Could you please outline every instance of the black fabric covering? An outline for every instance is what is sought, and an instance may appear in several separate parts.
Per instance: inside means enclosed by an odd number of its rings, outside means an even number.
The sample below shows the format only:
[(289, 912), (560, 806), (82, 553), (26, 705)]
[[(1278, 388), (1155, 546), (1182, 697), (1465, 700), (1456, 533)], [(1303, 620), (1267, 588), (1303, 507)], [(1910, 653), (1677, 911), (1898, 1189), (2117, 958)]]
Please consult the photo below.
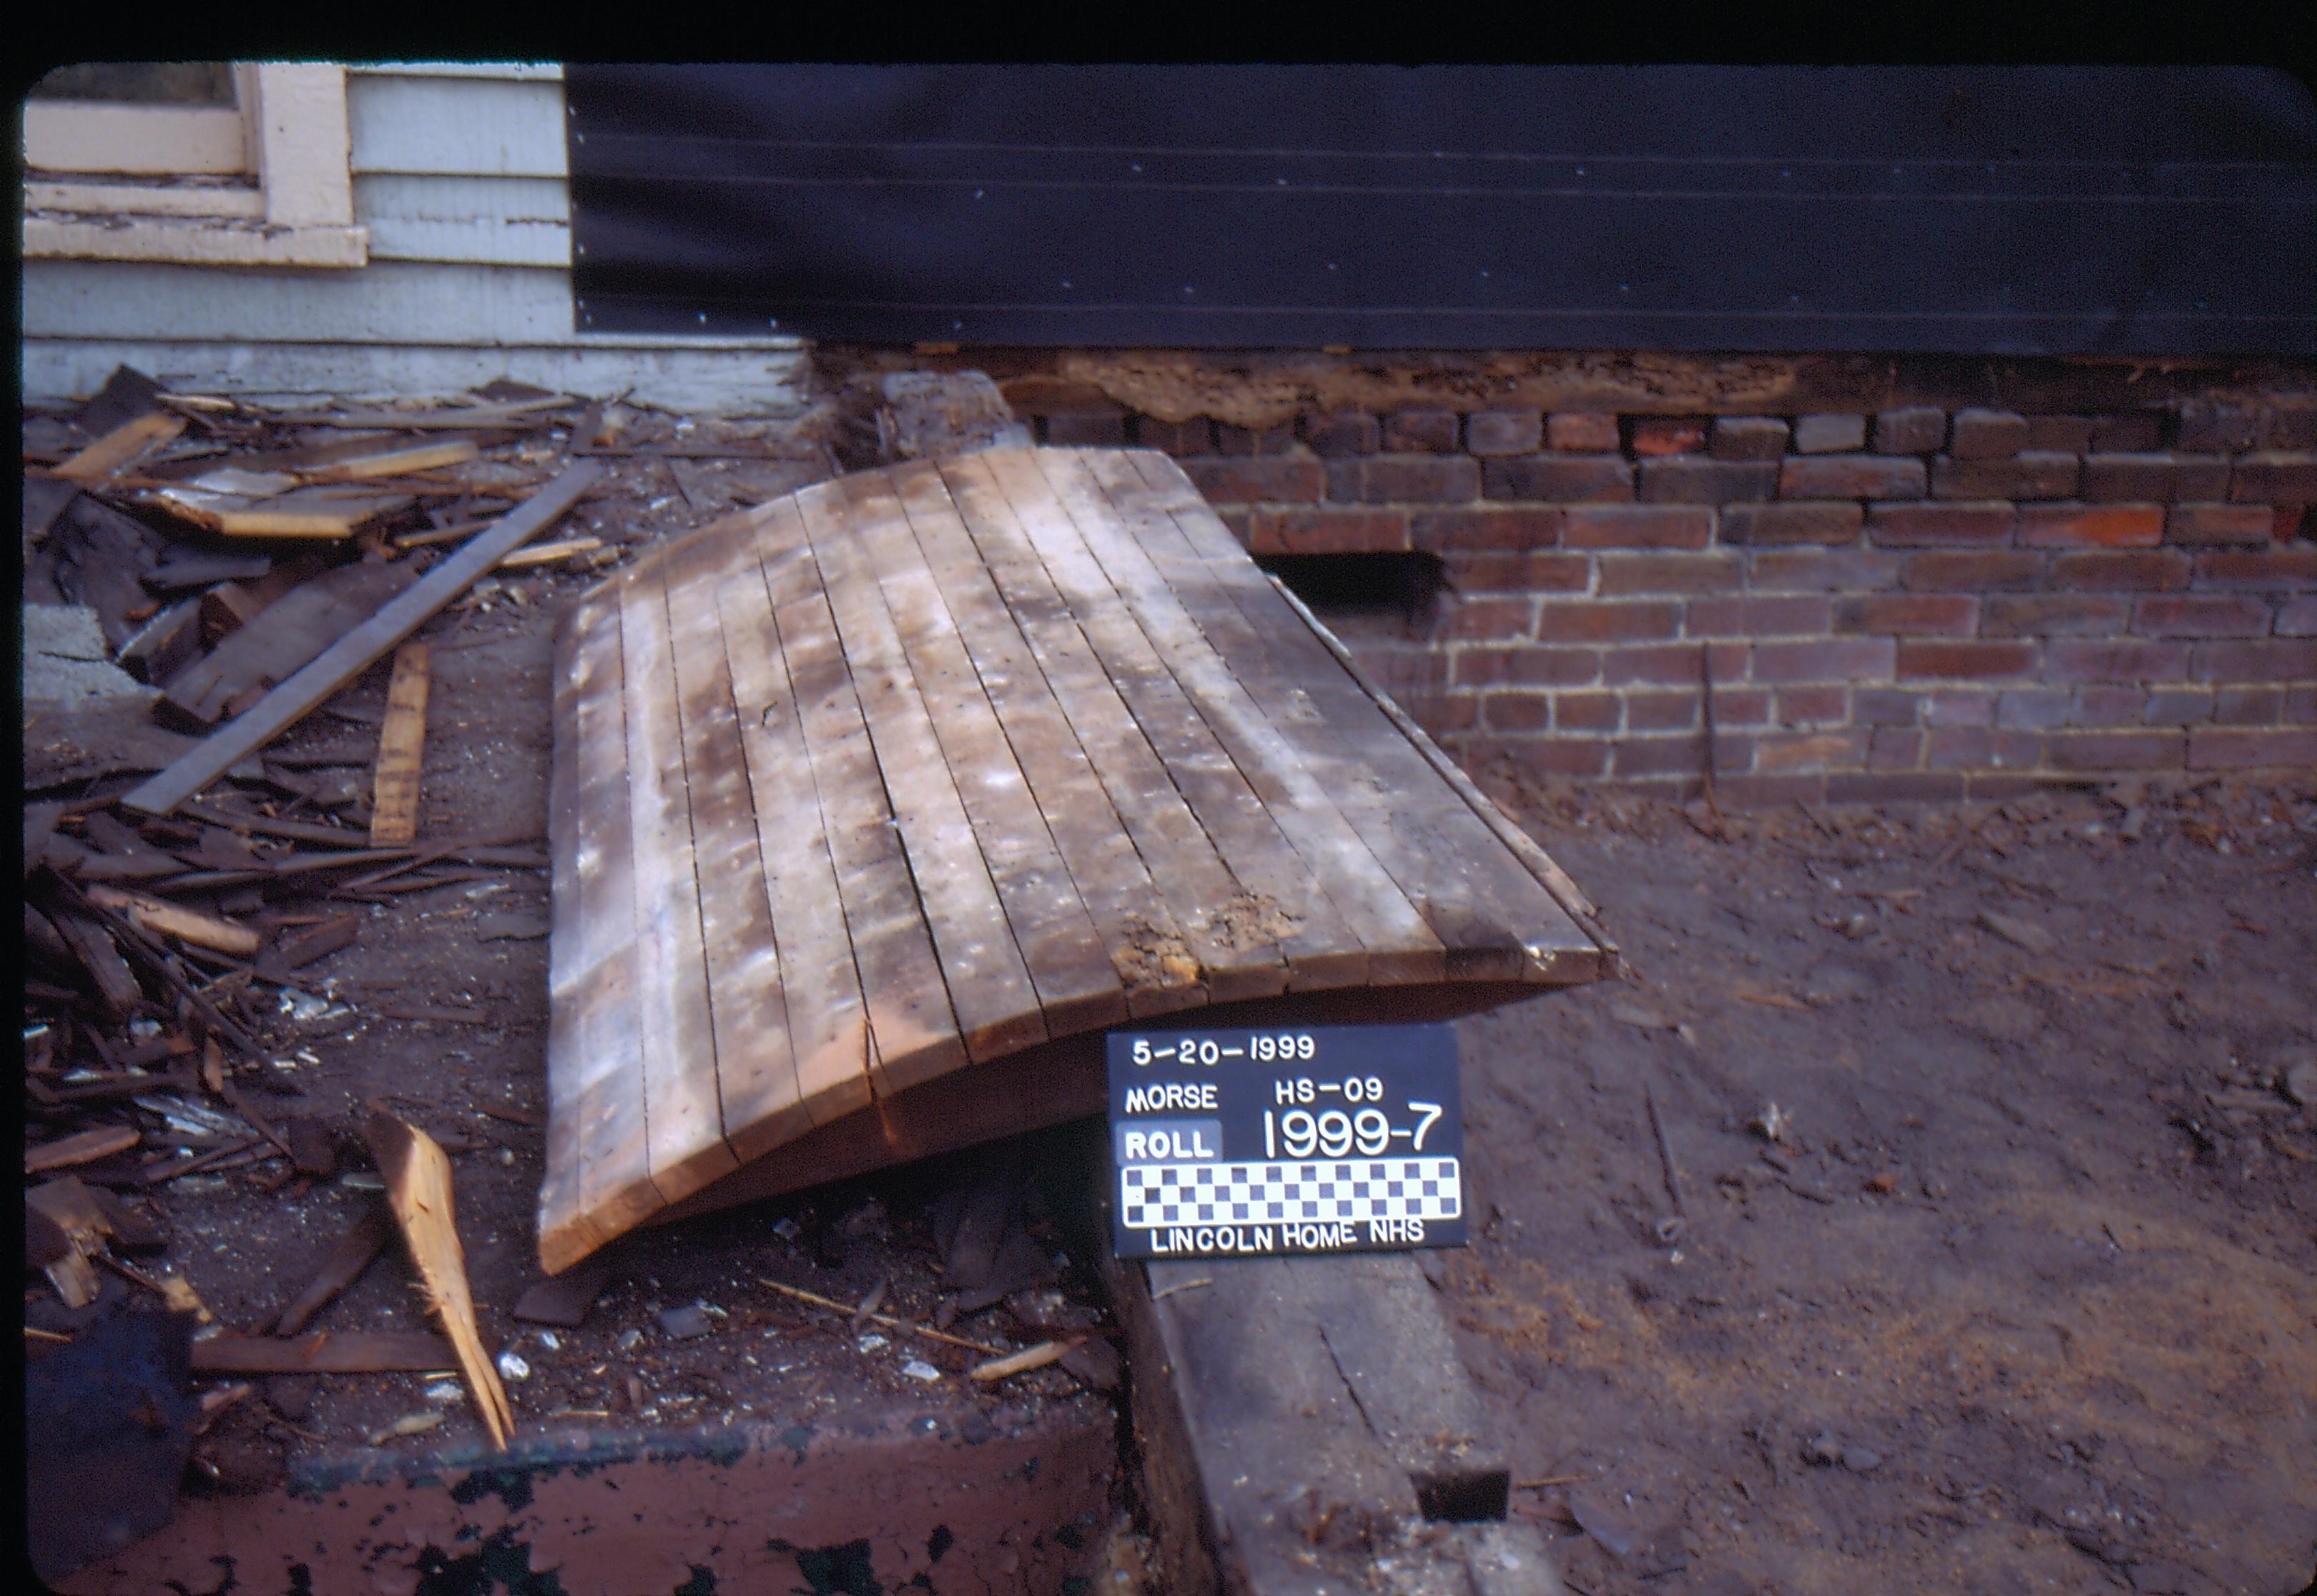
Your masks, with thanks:
[(569, 66), (577, 326), (593, 332), (792, 333), (828, 340), (1042, 345), (1871, 351), (2006, 354), (2317, 352), (2317, 103), (2295, 77), (2266, 69), (2130, 67), (866, 67)]

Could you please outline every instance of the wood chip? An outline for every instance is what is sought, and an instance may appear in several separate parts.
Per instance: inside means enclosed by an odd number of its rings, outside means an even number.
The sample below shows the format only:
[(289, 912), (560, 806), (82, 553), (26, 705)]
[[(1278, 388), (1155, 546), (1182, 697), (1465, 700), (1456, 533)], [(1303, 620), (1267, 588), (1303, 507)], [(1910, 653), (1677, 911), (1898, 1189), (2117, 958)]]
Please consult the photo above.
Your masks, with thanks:
[(1044, 1342), (1010, 1355), (977, 1365), (970, 1370), (971, 1378), (981, 1382), (993, 1382), (1060, 1361), (1065, 1354), (1078, 1345), (1081, 1338)]

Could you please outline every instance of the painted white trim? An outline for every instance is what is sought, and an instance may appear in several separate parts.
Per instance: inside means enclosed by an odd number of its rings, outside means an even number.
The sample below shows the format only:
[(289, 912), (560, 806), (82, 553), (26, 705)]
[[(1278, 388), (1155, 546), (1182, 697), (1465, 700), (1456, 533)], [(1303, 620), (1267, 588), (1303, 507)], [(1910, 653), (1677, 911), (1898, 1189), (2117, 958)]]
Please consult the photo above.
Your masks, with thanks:
[(348, 73), (368, 76), (411, 76), (481, 79), (529, 82), (561, 82), (565, 75), (561, 63), (394, 61), (347, 64)]
[(22, 254), (26, 261), (58, 259), (220, 267), (291, 267), (360, 268), (369, 262), (369, 236), (365, 228), (318, 227), (286, 228), (218, 218), (147, 217), (130, 221), (62, 220), (28, 216), (23, 222)]
[(256, 219), (265, 216), (264, 194), (255, 187), (184, 183), (180, 184), (84, 183), (27, 180), (25, 186), (25, 207), (28, 212), (64, 212), (77, 215), (157, 215)]
[(45, 172), (149, 175), (189, 174), (228, 174), (251, 171), (242, 111), (228, 108), (140, 105), (87, 102), (29, 100), (23, 103), (24, 167)]

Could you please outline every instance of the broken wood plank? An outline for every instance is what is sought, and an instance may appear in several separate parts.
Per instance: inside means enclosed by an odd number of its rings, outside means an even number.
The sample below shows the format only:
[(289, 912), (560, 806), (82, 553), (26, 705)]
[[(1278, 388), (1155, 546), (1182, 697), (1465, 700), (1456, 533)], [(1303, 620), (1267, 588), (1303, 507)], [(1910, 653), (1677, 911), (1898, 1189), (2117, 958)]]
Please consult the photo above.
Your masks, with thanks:
[(136, 1146), (141, 1139), (139, 1132), (131, 1126), (109, 1126), (84, 1131), (27, 1149), (24, 1168), (27, 1175), (71, 1167), (94, 1162)]
[(372, 848), (411, 843), (416, 835), (429, 684), (429, 651), (427, 644), (412, 640), (398, 648), (387, 697), (386, 718), (380, 735), (373, 785), (373, 816), (368, 834)]
[(183, 432), (187, 424), (184, 417), (156, 410), (125, 421), (52, 469), (55, 477), (84, 486), (92, 485), (112, 476), (154, 448)]
[(237, 699), (288, 679), (419, 578), (408, 566), (358, 562), (327, 572), (282, 595), (199, 660), (166, 681), (157, 713), (183, 730), (214, 727)]
[(348, 635), (339, 639), (240, 718), (123, 798), (128, 806), (146, 813), (165, 814), (306, 714), (466, 590), (500, 556), (523, 543), (568, 509), (603, 474), (603, 468), (584, 463), (562, 472), (538, 494), (425, 575)]
[(142, 989), (107, 929), (95, 920), (72, 912), (54, 913), (49, 916), (89, 976), (102, 1003), (114, 1016), (128, 1014), (145, 1000)]
[(422, 1332), (315, 1332), (291, 1339), (221, 1334), (193, 1343), (192, 1371), (198, 1375), (260, 1374), (332, 1374), (431, 1371), (458, 1367), (458, 1352), (443, 1337)]
[(360, 481), (416, 472), (473, 461), (480, 453), (473, 439), (456, 439), (402, 447), (346, 458), (300, 470), (298, 474), (311, 482)]
[[(503, 557), (496, 568), (502, 570), (526, 568), (568, 559), (573, 556), (595, 551), (604, 547), (603, 539), (588, 536), (534, 546), (515, 551)], [(409, 548), (416, 539), (399, 540), (399, 546)]]
[(282, 1309), (271, 1333), (280, 1338), (298, 1335), (311, 1319), (339, 1295), (357, 1281), (393, 1238), (396, 1226), (385, 1205), (373, 1204), (363, 1207), (352, 1226), (327, 1254), (313, 1279)]
[(145, 896), (102, 885), (92, 885), (87, 890), (90, 902), (123, 915), (143, 930), (240, 958), (255, 955), (260, 941), (257, 932), (249, 928)]
[(359, 939), (360, 917), (352, 914), (335, 915), (257, 958), (255, 973), (259, 979), (279, 985), (288, 985), (294, 971), (354, 943)]

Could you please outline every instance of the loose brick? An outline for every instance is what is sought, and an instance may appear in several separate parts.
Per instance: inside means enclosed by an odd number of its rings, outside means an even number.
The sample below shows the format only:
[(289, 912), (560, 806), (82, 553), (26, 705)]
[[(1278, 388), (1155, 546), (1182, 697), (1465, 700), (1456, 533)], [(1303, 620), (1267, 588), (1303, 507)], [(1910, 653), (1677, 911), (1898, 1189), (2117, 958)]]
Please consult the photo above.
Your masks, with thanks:
[(1970, 636), (1976, 631), (1980, 600), (1971, 595), (1901, 593), (1843, 599), (1836, 607), (1834, 629), (1838, 632), (1910, 636)]
[(1954, 459), (1988, 461), (2008, 459), (2028, 447), (2028, 423), (2017, 413), (1973, 406), (1955, 413), (1948, 453)]
[(1328, 458), (1339, 458), (1375, 453), (1381, 446), (1381, 425), (1376, 416), (1353, 409), (1307, 415), (1302, 420), (1305, 441), (1317, 454)]
[(1995, 724), (2007, 728), (2044, 730), (2066, 724), (2071, 706), (2071, 694), (2062, 689), (2034, 688), (2002, 691), (1997, 697)]
[(2242, 682), (2317, 681), (2317, 639), (2277, 638), (2267, 639), (2217, 641), (2195, 643), (2193, 662), (2186, 673), (2203, 681)]
[(1459, 510), (1393, 513), (1409, 516), (1409, 547), (1434, 552), (1498, 550), (1526, 550), (1552, 547), (1561, 540), (1564, 515), (1560, 510), (1501, 505), (1481, 505)]
[(2000, 500), (1977, 503), (1874, 504), (1868, 517), (1870, 540), (1879, 546), (1900, 547), (1920, 546), (1986, 547), (2009, 542), (2017, 517), (2013, 504)]
[(2054, 767), (2070, 770), (2134, 770), (2175, 768), (2182, 764), (2187, 741), (2186, 734), (2178, 730), (2147, 731), (2060, 732), (2047, 737), (2048, 759)]
[(1625, 695), (1625, 728), (1631, 731), (1674, 731), (1696, 729), (1700, 725), (1699, 708), (1700, 695), (1697, 691), (1637, 691)]
[(1751, 585), (1758, 591), (1866, 591), (1889, 588), (1899, 584), (1902, 568), (1901, 556), (1869, 549), (1763, 549), (1752, 555)]
[(1139, 447), (1158, 450), (1176, 457), (1195, 456), (1209, 453), (1212, 446), (1211, 424), (1203, 416), (1180, 422), (1166, 422), (1146, 415), (1135, 417), (1132, 430)]
[(1712, 424), (1709, 450), (1715, 459), (1731, 461), (1776, 461), (1785, 453), (1790, 427), (1785, 419), (1765, 416), (1717, 416)]
[(1411, 547), (1409, 513), (1403, 509), (1257, 509), (1248, 517), (1248, 548), (1252, 554), (1318, 554), (1406, 551)]
[(1634, 465), (1620, 455), (1570, 455), (1494, 458), (1482, 462), (1484, 492), (1489, 498), (1557, 502), (1583, 501), (1623, 503), (1634, 499)]
[(2293, 600), (2281, 607), (2276, 620), (2275, 631), (2279, 638), (2296, 638), (2317, 637), (2317, 596)]
[(1920, 763), (1925, 737), (1923, 732), (1909, 727), (1882, 726), (1871, 729), (1866, 763), (1869, 770), (1910, 770)]
[(1043, 417), (1044, 441), (1051, 445), (1074, 447), (1120, 447), (1127, 443), (1127, 414), (1123, 409), (1088, 407), (1051, 412)]
[(1772, 683), (1836, 681), (1888, 681), (1894, 673), (1898, 646), (1894, 639), (1861, 638), (1799, 641), (1766, 641), (1754, 645), (1752, 666), (1755, 682)]
[(1235, 456), (1265, 456), (1284, 454), (1293, 449), (1296, 441), (1294, 429), (1291, 424), (1257, 431), (1218, 422), (1214, 429), (1216, 453)]
[(1561, 692), (1554, 695), (1554, 723), (1556, 729), (1613, 732), (1621, 727), (1624, 700), (1619, 693), (1606, 691)]
[(1751, 596), (1695, 599), (1687, 605), (1685, 635), (1695, 638), (1824, 635), (1830, 630), (1833, 602), (1828, 597), (1794, 596)]
[(1876, 726), (1911, 727), (1917, 724), (1924, 700), (1922, 695), (1910, 690), (1870, 688), (1861, 688), (1855, 695), (1853, 715), (1859, 723)]
[(2108, 591), (2169, 591), (2186, 587), (2192, 566), (2188, 556), (2169, 549), (2088, 551), (2064, 554), (2053, 558), (2050, 576), (2053, 586), (2062, 589)]
[(1210, 456), (1185, 459), (1180, 467), (1210, 504), (1277, 503), (1318, 503), (1321, 498), (1328, 481), (1320, 460), (1291, 457), (1237, 458)]
[(1733, 545), (1847, 544), (1856, 540), (1864, 522), (1864, 510), (1856, 502), (1805, 502), (1727, 505), (1721, 513), (1720, 527), (1722, 542)]
[(1937, 457), (1932, 460), (1931, 495), (1940, 499), (2064, 499), (2076, 496), (2082, 463), (2077, 455), (2033, 450), (2005, 459), (1958, 459), (1952, 456)]
[(2044, 646), (2044, 679), (2053, 682), (2146, 682), (2180, 679), (2187, 675), (2191, 662), (2190, 645), (2179, 642), (2116, 639), (2057, 639)]
[(1893, 771), (1890, 772), (1829, 772), (1825, 779), (1825, 800), (1831, 804), (1951, 803), (1963, 799), (1966, 789), (1964, 777), (1948, 772)]
[(1865, 447), (1866, 435), (1866, 417), (1855, 415), (1822, 414), (1802, 416), (1795, 421), (1793, 430), (1793, 445), (1796, 453), (1811, 455), (1858, 450)]
[(1906, 555), (1901, 585), (1911, 591), (1981, 591), (2024, 588), (2038, 584), (2044, 576), (2044, 557), (2034, 553), (2007, 549), (1982, 549), (1964, 551), (1934, 551)]
[(1680, 623), (1680, 605), (1668, 602), (1609, 602), (1552, 601), (1543, 602), (1539, 608), (1535, 634), (1541, 641), (1552, 643), (1631, 641), (1673, 638)]
[(1822, 771), (1831, 765), (1855, 765), (1865, 761), (1869, 734), (1865, 727), (1824, 731), (1800, 736), (1767, 736), (1758, 740), (1754, 768), (1767, 775), (1814, 770)]
[(2259, 767), (2289, 767), (2306, 769), (2317, 765), (2317, 729), (2249, 729), (2212, 727), (2196, 729), (2189, 735), (2188, 762), (2191, 769), (2237, 769)]
[(1384, 418), (1381, 447), (1386, 451), (1454, 454), (1460, 446), (1461, 419), (1455, 411), (1443, 409), (1414, 409), (1397, 412)]
[(2225, 457), (2186, 455), (2169, 452), (2096, 453), (2085, 458), (2079, 493), (2084, 501), (2170, 504), (2185, 500), (2220, 500), (2225, 497), (2230, 468)]
[(2259, 407), (2222, 402), (2191, 401), (2179, 406), (2177, 446), (2183, 450), (2232, 454), (2257, 447), (2263, 429)]
[(1456, 553), (1442, 557), (1450, 585), (1463, 593), (1581, 593), (1588, 589), (1591, 575), (1589, 557), (1585, 555), (1547, 552), (1509, 553)]
[(1451, 678), (1459, 688), (1506, 684), (1544, 686), (1582, 686), (1597, 682), (1601, 675), (1602, 655), (1597, 649), (1525, 646), (1481, 646), (1457, 649)]
[(2228, 545), (2263, 547), (2270, 542), (2275, 519), (2268, 506), (2185, 502), (2173, 507), (2168, 516), (2164, 540), (2174, 544), (2196, 546)]
[(1980, 727), (1935, 729), (1928, 734), (1923, 762), (1933, 770), (1984, 769), (2034, 769), (2043, 762), (2044, 737), (2033, 731)]
[(1715, 513), (1704, 507), (1658, 505), (1575, 504), (1564, 511), (1563, 546), (1573, 548), (1706, 548), (1712, 539)]
[(1937, 641), (1902, 641), (1897, 646), (1897, 672), (1901, 677), (1919, 679), (1989, 679), (2032, 674), (2037, 663), (2038, 645), (2025, 640), (1941, 640)]
[(1618, 451), (1622, 447), (1617, 417), (1614, 415), (1582, 413), (1565, 413), (1550, 415), (1546, 424), (1547, 445), (1553, 450), (1586, 453)]
[(1916, 458), (1861, 455), (1841, 455), (1820, 457), (1789, 457), (1781, 463), (1777, 489), (1781, 499), (1919, 499), (1924, 496), (1925, 477), (1923, 461)]
[(1481, 487), (1480, 462), (1469, 457), (1410, 454), (1381, 454), (1376, 456), (1338, 459), (1325, 462), (1328, 497), (1341, 503), (1459, 503), (1479, 498)]
[(2140, 687), (2102, 686), (2078, 689), (2069, 722), (2075, 727), (2124, 727), (2140, 725), (2146, 692)]
[(1704, 447), (1706, 425), (1703, 418), (1644, 417), (1634, 420), (1633, 431), (1633, 452), (1640, 457), (1658, 457), (1695, 452)]
[(1847, 689), (1838, 685), (1806, 685), (1783, 688), (1776, 693), (1776, 718), (1778, 724), (1790, 727), (1803, 727), (1848, 722), (1853, 718)]
[(1605, 595), (1678, 593), (1682, 593), (1724, 592), (1740, 586), (1744, 575), (1743, 557), (1730, 551), (1677, 554), (1603, 554), (1597, 557), (1599, 579), (1597, 592)]
[(2154, 547), (2162, 540), (2167, 511), (2160, 504), (2023, 504), (2018, 510), (2020, 541), (2029, 547)]
[(1873, 445), (1875, 453), (1885, 455), (1930, 454), (1940, 450), (1946, 441), (1947, 421), (1944, 410), (1927, 406), (1909, 406), (1877, 412), (1874, 421)]
[(1502, 596), (1473, 597), (1456, 595), (1443, 603), (1436, 626), (1439, 636), (1453, 639), (1477, 640), (1500, 640), (1534, 636), (1534, 600), (1525, 597)]
[(2178, 687), (2156, 689), (2146, 695), (2141, 709), (2140, 718), (2143, 724), (2179, 726), (2202, 722), (2211, 718), (2214, 709), (2214, 696), (2209, 690)]
[(2232, 504), (2307, 504), (2317, 501), (2317, 453), (2278, 450), (2263, 450), (2242, 455), (2235, 460), (2227, 496)]
[(2089, 448), (2098, 451), (2143, 451), (2158, 450), (2162, 441), (2165, 417), (2152, 410), (2097, 418)]
[(2031, 450), (2048, 450), (2077, 454), (2082, 454), (2089, 448), (2095, 426), (2092, 417), (2071, 415), (2027, 416), (2024, 449)]
[(1925, 725), (1934, 727), (1987, 727), (1994, 724), (1997, 693), (1977, 691), (1939, 690), (1926, 694), (1923, 717)]
[(1703, 646), (1694, 643), (1624, 646), (1605, 652), (1601, 680), (1607, 686), (1655, 685), (1692, 686), (1702, 684), (1708, 669), (1718, 686), (1746, 679), (1749, 645), (1715, 643)]
[(2255, 597), (2232, 594), (2188, 594), (2139, 600), (2135, 607), (2133, 631), (2147, 637), (2171, 638), (2259, 637), (2268, 633), (2271, 619), (2270, 606)]
[(1543, 441), (1543, 415), (1536, 410), (1492, 410), (1472, 413), (1465, 420), (1465, 448), (1473, 455), (1503, 456), (1532, 454), (1540, 450)]
[(1767, 501), (1776, 484), (1779, 467), (1772, 462), (1732, 462), (1690, 456), (1645, 459), (1640, 463), (1640, 499), (1646, 503), (1720, 504)]
[(1481, 722), (1490, 729), (1512, 732), (1535, 732), (1549, 729), (1552, 724), (1552, 697), (1543, 691), (1490, 691), (1481, 699)]
[(2287, 697), (2286, 689), (2274, 685), (2250, 686), (2234, 685), (2222, 687), (2212, 694), (2211, 718), (2217, 724), (2231, 726), (2257, 726), (2278, 724), (2284, 718)]
[(1988, 637), (2037, 637), (2117, 633), (2124, 630), (2128, 621), (2132, 602), (2129, 598), (2073, 593), (2002, 593), (1989, 595), (1982, 605), (1981, 631)]

